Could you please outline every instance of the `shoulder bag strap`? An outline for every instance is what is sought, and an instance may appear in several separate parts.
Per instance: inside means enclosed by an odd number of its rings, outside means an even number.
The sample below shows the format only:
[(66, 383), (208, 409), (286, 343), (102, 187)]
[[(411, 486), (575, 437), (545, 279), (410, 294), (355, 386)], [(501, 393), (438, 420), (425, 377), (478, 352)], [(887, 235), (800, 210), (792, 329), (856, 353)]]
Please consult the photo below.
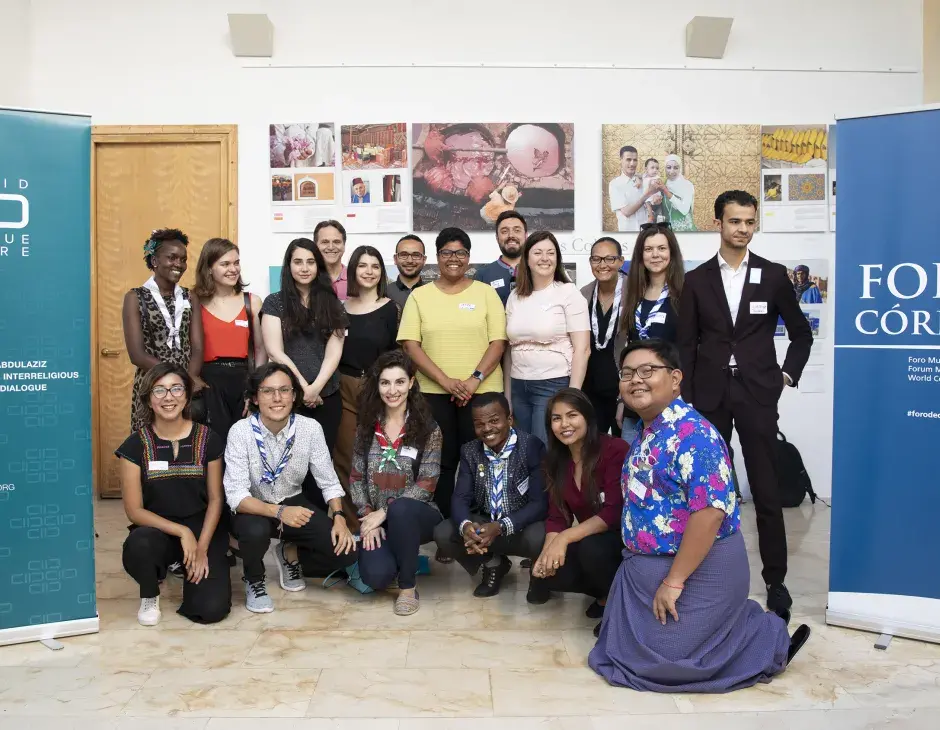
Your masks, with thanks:
[(249, 331), (247, 360), (249, 372), (253, 372), (255, 368), (255, 338), (253, 320), (253, 315), (251, 307), (251, 294), (245, 291), (243, 294), (246, 312), (248, 319), (248, 331)]

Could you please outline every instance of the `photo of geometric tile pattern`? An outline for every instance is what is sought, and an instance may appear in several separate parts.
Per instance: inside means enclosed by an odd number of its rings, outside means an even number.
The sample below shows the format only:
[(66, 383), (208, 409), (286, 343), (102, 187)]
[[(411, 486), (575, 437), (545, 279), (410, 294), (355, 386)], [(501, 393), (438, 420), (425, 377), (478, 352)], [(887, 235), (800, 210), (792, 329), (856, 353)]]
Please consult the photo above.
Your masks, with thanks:
[(824, 174), (791, 174), (788, 179), (788, 199), (791, 201), (800, 201), (804, 202), (813, 201), (825, 201), (826, 197), (826, 175)]

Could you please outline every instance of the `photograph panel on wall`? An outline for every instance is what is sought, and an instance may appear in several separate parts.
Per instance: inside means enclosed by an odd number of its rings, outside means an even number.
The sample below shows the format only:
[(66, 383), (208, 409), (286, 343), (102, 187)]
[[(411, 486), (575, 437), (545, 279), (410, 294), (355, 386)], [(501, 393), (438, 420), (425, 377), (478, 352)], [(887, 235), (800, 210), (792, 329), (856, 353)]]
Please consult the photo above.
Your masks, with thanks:
[(413, 226), (415, 231), (436, 231), (448, 226), (456, 226), (470, 231), (493, 230), (499, 214), (507, 210), (516, 210), (526, 217), (529, 230), (574, 231), (574, 125), (568, 123), (422, 123), (412, 125), (412, 188)]
[(829, 205), (830, 231), (836, 231), (836, 158), (837, 136), (837, 125), (833, 124), (828, 126), (828, 143), (829, 197)]
[(336, 217), (337, 192), (335, 174), (336, 158), (335, 125), (331, 122), (314, 122), (310, 123), (286, 123), (270, 124), (268, 128), (270, 193), (271, 209), (270, 219), (272, 232), (299, 233), (312, 230), (318, 221)]
[(828, 133), (825, 125), (791, 125), (765, 126), (761, 130), (762, 169), (761, 224), (764, 232), (812, 232), (828, 230), (827, 186), (828, 158)]
[(604, 124), (602, 128), (602, 205), (604, 230), (608, 232), (635, 232), (646, 222), (668, 221), (677, 232), (714, 231), (713, 201), (720, 193), (730, 189), (746, 190), (760, 200), (761, 141), (759, 125), (662, 124), (655, 125)]
[(341, 130), (342, 163), (343, 169), (342, 186), (343, 222), (349, 232), (405, 232), (410, 230), (408, 214), (408, 196), (403, 192), (409, 180), (407, 123), (396, 123), (356, 125), (342, 125)]

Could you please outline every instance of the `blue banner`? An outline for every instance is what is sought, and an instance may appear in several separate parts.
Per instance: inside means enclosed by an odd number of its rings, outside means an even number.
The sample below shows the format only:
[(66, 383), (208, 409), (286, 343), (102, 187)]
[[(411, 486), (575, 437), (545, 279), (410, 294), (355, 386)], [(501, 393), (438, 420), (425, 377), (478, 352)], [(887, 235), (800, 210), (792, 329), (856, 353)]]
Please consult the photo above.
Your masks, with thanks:
[(90, 118), (0, 109), (0, 455), (0, 643), (95, 630), (97, 623), (95, 592), (90, 372), (90, 165), (91, 133)]
[[(936, 563), (940, 550), (940, 509), (937, 452), (940, 447), (940, 217), (937, 213), (935, 177), (940, 164), (940, 109), (845, 120), (838, 123), (839, 226), (836, 238), (836, 296), (833, 477), (830, 578), (830, 613), (855, 616), (859, 625), (903, 633), (907, 624), (916, 624), (914, 635), (929, 637), (940, 625), (940, 572)], [(881, 182), (887, 166), (901, 175), (899, 186)]]

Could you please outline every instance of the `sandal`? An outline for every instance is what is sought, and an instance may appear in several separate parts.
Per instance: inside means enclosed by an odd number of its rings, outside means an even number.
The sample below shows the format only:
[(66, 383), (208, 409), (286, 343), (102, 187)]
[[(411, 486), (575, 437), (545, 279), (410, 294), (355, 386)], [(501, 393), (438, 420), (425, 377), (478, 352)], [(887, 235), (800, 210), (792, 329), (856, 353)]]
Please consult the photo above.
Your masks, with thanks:
[(412, 597), (400, 593), (395, 601), (394, 608), (395, 615), (402, 616), (412, 615), (418, 611), (420, 606), (417, 590)]
[(442, 564), (449, 564), (454, 562), (454, 558), (449, 557), (443, 554), (439, 547), (435, 556), (435, 560)]

